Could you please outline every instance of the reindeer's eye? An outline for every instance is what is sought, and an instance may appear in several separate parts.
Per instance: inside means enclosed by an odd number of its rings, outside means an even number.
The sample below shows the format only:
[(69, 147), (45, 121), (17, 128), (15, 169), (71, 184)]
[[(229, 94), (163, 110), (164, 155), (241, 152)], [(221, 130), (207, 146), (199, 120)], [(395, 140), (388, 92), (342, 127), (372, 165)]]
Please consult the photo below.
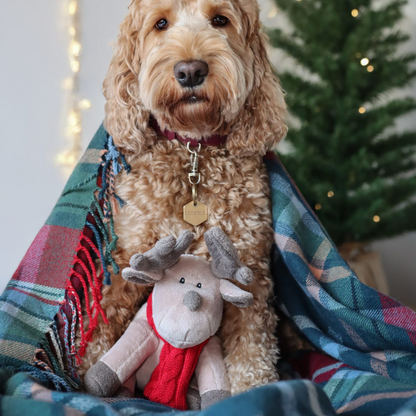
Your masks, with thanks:
[(179, 282), (182, 284), (186, 283), (185, 282), (185, 278), (182, 277)]
[(201, 288), (202, 286), (201, 282), (200, 284), (199, 282), (196, 286), (198, 287), (196, 288)]
[(168, 25), (168, 21), (165, 19), (159, 19), (161, 20), (157, 21), (155, 25), (156, 29), (161, 30), (162, 30), (166, 29)]
[(213, 18), (212, 23), (214, 27), (223, 27), (227, 25), (229, 21), (230, 20), (226, 17), (221, 15), (217, 15)]

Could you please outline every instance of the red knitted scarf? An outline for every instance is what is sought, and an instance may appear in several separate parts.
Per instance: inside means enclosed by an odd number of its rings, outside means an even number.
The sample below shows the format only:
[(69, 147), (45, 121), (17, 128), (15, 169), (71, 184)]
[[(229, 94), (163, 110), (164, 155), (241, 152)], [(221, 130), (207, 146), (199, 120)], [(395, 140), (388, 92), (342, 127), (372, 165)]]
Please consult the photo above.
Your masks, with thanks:
[(144, 390), (144, 396), (154, 402), (160, 403), (174, 408), (180, 410), (187, 410), (186, 398), (190, 380), (195, 370), (202, 349), (207, 344), (208, 340), (196, 346), (189, 348), (176, 348), (163, 339), (156, 330), (153, 319), (152, 294), (149, 297), (147, 305), (147, 318), (150, 325), (158, 336), (164, 343), (161, 351), (159, 363), (153, 372), (150, 380)]

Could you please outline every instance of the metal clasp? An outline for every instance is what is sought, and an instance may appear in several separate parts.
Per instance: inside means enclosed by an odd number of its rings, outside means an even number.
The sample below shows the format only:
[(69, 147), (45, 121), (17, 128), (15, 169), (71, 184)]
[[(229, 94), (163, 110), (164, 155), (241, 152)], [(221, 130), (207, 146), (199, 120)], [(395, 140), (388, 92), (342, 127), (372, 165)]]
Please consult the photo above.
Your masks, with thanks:
[(200, 182), (201, 178), (201, 174), (198, 171), (199, 166), (198, 163), (198, 153), (201, 149), (201, 145), (199, 142), (197, 149), (191, 149), (189, 141), (187, 144), (187, 149), (191, 154), (190, 163), (191, 161), (191, 172), (188, 173), (188, 179), (192, 187), (192, 198), (195, 206), (197, 202), (197, 186)]

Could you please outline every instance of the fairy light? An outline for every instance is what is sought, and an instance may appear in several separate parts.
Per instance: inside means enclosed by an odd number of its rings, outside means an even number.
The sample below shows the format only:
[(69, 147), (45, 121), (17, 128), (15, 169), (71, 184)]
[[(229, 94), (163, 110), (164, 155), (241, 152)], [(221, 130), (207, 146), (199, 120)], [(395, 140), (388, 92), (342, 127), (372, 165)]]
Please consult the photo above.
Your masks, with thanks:
[(367, 58), (362, 58), (360, 62), (362, 66), (367, 66), (369, 63), (369, 59)]
[(79, 108), (83, 110), (90, 109), (92, 105), (90, 101), (86, 99), (84, 99), (79, 102)]
[(277, 15), (278, 11), (277, 7), (275, 6), (273, 6), (269, 12), (268, 14), (268, 18), (271, 19), (275, 17)]
[(68, 12), (70, 16), (73, 16), (77, 14), (78, 9), (78, 5), (77, 0), (71, 0), (69, 3), (68, 8)]
[(374, 66), (372, 65), (370, 65), (367, 67), (367, 71), (371, 73), (372, 72), (374, 71)]
[(321, 210), (322, 209), (322, 205), (319, 203), (315, 205), (315, 210)]
[(374, 216), (373, 217), (373, 221), (376, 223), (380, 222), (381, 219), (380, 216), (376, 215)]
[(334, 192), (333, 191), (329, 191), (327, 194), (328, 198), (332, 198), (334, 196)]
[(360, 114), (364, 114), (366, 111), (367, 110), (363, 107), (360, 107), (358, 111), (359, 111)]
[(357, 9), (353, 9), (351, 12), (351, 14), (354, 18), (358, 16), (359, 15), (359, 11)]
[(79, 85), (80, 59), (82, 48), (79, 35), (80, 17), (80, 0), (65, 0), (69, 23), (68, 27), (68, 31), (70, 38), (68, 50), (68, 57), (71, 76), (62, 81), (62, 89), (67, 92), (68, 104), (65, 135), (69, 143), (68, 148), (57, 155), (56, 159), (57, 163), (61, 166), (66, 176), (69, 176), (79, 159), (82, 147), (82, 111), (91, 108), (91, 102), (86, 99), (80, 99), (79, 94)]

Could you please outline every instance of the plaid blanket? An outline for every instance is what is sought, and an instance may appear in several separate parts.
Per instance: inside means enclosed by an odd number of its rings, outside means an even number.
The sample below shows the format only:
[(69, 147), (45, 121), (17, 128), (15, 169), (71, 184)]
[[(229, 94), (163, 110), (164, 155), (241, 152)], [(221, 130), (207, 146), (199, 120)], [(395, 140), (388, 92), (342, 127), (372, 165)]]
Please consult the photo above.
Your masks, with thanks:
[[(285, 415), (332, 415), (336, 413), (355, 415), (416, 415), (416, 314), (394, 300), (362, 284), (344, 262), (323, 228), (278, 160), (269, 155), (266, 161), (270, 177), (276, 246), (273, 255), (273, 273), (276, 285), (277, 304), (317, 349), (293, 363), (300, 376), (312, 381), (297, 380), (272, 384), (230, 399), (198, 414)], [(111, 284), (108, 266), (118, 271), (110, 252), (116, 248), (117, 240), (112, 221), (112, 212), (125, 204), (114, 192), (114, 181), (121, 170), (130, 168), (102, 126), (73, 173), (52, 213), (31, 246), (0, 299), (0, 413), (17, 414), (44, 412), (48, 414), (137, 414), (151, 415), (172, 410), (138, 399), (114, 399), (102, 400), (75, 392), (80, 383), (76, 370), (77, 361), (87, 346), (100, 314), (104, 315), (100, 307), (102, 283)], [(88, 308), (89, 326), (84, 328), (81, 311), (81, 301), (89, 287), (92, 294), (92, 306)], [(75, 348), (75, 331), (78, 326), (81, 332), (81, 349)], [(98, 277), (93, 272), (96, 259), (101, 260), (102, 272)]]

